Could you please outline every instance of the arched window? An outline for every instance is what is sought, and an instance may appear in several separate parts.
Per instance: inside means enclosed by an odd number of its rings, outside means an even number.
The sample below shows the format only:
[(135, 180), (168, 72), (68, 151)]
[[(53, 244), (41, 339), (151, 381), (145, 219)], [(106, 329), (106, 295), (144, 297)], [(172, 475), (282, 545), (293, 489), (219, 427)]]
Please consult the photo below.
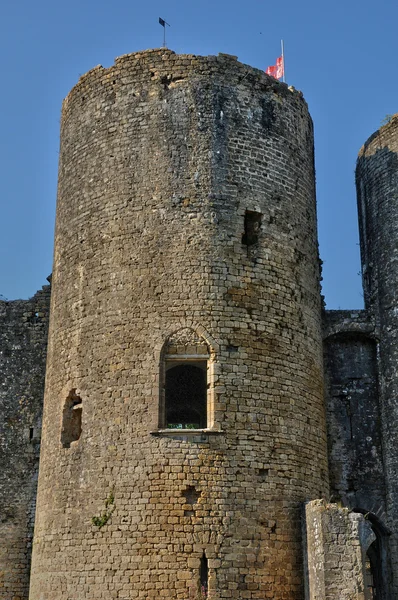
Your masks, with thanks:
[(214, 353), (204, 338), (192, 329), (184, 328), (170, 336), (163, 349), (161, 361), (161, 378), (159, 428), (164, 429), (193, 430), (211, 428), (213, 423), (213, 373)]

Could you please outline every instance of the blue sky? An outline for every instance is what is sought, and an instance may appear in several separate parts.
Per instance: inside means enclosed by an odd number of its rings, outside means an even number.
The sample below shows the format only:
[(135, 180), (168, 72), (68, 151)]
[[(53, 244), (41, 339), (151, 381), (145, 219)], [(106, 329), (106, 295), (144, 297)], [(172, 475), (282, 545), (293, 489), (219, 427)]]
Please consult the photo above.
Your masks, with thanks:
[(279, 53), (281, 37), (285, 40), (287, 82), (303, 91), (314, 119), (320, 249), (324, 265), (324, 290), (328, 308), (358, 308), (362, 306), (354, 176), (357, 152), (369, 135), (378, 128), (386, 115), (398, 112), (398, 79), (396, 71), (398, 3), (390, 1), (353, 0), (326, 2), (311, 0), (275, 2), (260, 0), (205, 0), (198, 2), (178, 0), (144, 2), (122, 0), (112, 4), (103, 0), (29, 1), (3, 0), (0, 6), (0, 51), (1, 73), (0, 114), (0, 250), (2, 258), (0, 273), (0, 293), (8, 299), (27, 298), (43, 285), (51, 271), (59, 138), (59, 119), (62, 100), (81, 75), (98, 64), (108, 67), (117, 55), (162, 46), (163, 31), (158, 22), (159, 15), (172, 25), (167, 31), (169, 48), (179, 53), (212, 54), (223, 52), (237, 55), (240, 61), (262, 69), (273, 63)]

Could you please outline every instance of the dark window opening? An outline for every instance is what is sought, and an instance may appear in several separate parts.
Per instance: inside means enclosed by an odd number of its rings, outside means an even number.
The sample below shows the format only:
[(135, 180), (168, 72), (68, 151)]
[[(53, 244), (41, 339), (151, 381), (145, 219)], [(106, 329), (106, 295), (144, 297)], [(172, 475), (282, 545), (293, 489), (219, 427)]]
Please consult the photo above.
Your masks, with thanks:
[(61, 442), (64, 448), (69, 448), (72, 442), (76, 441), (80, 438), (82, 430), (82, 400), (76, 393), (76, 389), (73, 389), (69, 394), (64, 406), (63, 415), (61, 437)]
[(247, 210), (245, 214), (244, 221), (244, 232), (242, 236), (242, 244), (249, 246), (257, 244), (261, 225), (262, 214), (257, 212)]
[(201, 492), (197, 490), (194, 486), (188, 486), (183, 492), (183, 496), (185, 497), (186, 501), (186, 503), (191, 505), (196, 504), (201, 495)]
[(29, 442), (33, 444), (40, 443), (41, 431), (40, 425), (39, 427), (37, 427), (33, 426), (29, 428)]
[(375, 583), (373, 573), (372, 562), (368, 553), (367, 552), (365, 560), (365, 588), (367, 591), (367, 600), (373, 600), (377, 597), (375, 587)]
[(166, 427), (176, 429), (202, 429), (207, 427), (207, 361), (198, 361), (193, 364), (186, 363), (175, 366), (169, 366), (166, 371), (165, 393), (166, 419)]
[(264, 468), (260, 468), (258, 472), (260, 480), (262, 481), (266, 481), (268, 477), (269, 473), (269, 469)]
[(208, 594), (208, 561), (204, 551), (200, 563), (200, 581), (201, 597), (203, 598), (207, 598)]
[(365, 559), (365, 576), (366, 600), (381, 600), (384, 598), (383, 571), (382, 565), (379, 539), (377, 538), (370, 546), (367, 551)]
[(188, 505), (186, 509), (184, 509), (184, 516), (194, 516), (195, 512), (194, 510), (194, 506), (198, 501), (201, 495), (201, 492), (197, 490), (194, 486), (188, 486), (183, 492), (183, 496), (185, 497), (186, 505)]
[(238, 589), (241, 590), (247, 590), (246, 576), (245, 574), (241, 574), (240, 576), (239, 574)]
[(366, 600), (386, 600), (390, 598), (389, 592), (387, 559), (388, 553), (388, 537), (391, 533), (378, 518), (374, 514), (358, 508), (354, 508), (354, 512), (359, 512), (365, 515), (370, 522), (374, 534), (376, 538), (369, 546), (364, 557), (364, 572), (365, 596)]
[(41, 323), (42, 319), (39, 313), (40, 312), (34, 311), (36, 312), (32, 312), (26, 319), (28, 323), (32, 324)]
[(240, 351), (239, 350), (239, 347), (234, 345), (228, 345), (227, 347), (227, 351), (231, 353), (236, 352)]

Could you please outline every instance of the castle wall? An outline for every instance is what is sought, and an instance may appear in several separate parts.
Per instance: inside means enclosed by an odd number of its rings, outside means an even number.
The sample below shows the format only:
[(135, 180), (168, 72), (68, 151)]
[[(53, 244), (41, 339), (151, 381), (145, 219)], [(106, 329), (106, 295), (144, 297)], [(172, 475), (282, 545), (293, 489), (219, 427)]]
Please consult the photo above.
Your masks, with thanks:
[[(313, 153), (313, 127), (301, 94), (228, 56), (211, 57), (177, 56), (166, 49), (123, 56), (110, 69), (96, 68), (83, 77), (65, 100), (63, 109), (51, 317), (37, 513), (30, 598), (36, 600), (167, 597), (184, 600), (208, 593), (209, 598), (300, 600), (304, 597), (301, 522), (302, 502), (328, 494)], [(197, 366), (207, 365), (208, 406), (207, 427), (190, 431), (165, 429), (164, 373), (173, 361), (184, 361), (186, 356)]]
[(378, 365), (380, 376), (380, 400), (385, 472), (387, 488), (387, 525), (391, 530), (390, 545), (394, 577), (392, 592), (394, 597), (398, 595), (398, 535), (397, 527), (398, 517), (398, 408), (396, 399), (398, 395), (398, 312), (397, 308), (398, 260), (398, 118), (396, 115), (391, 122), (372, 135), (360, 151), (356, 170), (362, 266), (365, 296), (365, 305), (379, 330)]
[(33, 530), (40, 445), (41, 425), (50, 293), (49, 286), (46, 286), (28, 301), (0, 301), (0, 454), (1, 458), (0, 481), (0, 600), (8, 600), (12, 598), (28, 599), (30, 561)]
[(378, 371), (376, 334), (374, 324), (365, 311), (326, 311), (324, 315), (324, 358), (330, 480), (332, 500), (342, 502), (344, 506), (374, 513), (381, 521), (385, 520), (385, 484), (384, 477)]

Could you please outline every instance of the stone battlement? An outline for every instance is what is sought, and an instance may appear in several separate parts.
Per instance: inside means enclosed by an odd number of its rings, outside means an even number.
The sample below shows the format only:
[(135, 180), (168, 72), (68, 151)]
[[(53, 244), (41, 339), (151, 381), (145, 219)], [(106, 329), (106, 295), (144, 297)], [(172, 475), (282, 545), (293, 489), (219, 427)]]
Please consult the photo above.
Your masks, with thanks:
[(172, 50), (161, 48), (126, 54), (116, 58), (114, 65), (107, 68), (99, 65), (82, 75), (65, 99), (66, 104), (80, 100), (84, 96), (100, 86), (111, 89), (116, 85), (133, 85), (138, 87), (142, 82), (146, 85), (149, 81), (155, 84), (160, 83), (166, 87), (174, 87), (188, 77), (215, 76), (225, 82), (235, 85), (248, 80), (253, 87), (261, 86), (272, 90), (281, 97), (292, 94), (306, 104), (301, 92), (292, 87), (269, 76), (263, 71), (239, 62), (236, 56), (221, 53), (216, 56), (201, 56), (189, 54), (177, 54)]

